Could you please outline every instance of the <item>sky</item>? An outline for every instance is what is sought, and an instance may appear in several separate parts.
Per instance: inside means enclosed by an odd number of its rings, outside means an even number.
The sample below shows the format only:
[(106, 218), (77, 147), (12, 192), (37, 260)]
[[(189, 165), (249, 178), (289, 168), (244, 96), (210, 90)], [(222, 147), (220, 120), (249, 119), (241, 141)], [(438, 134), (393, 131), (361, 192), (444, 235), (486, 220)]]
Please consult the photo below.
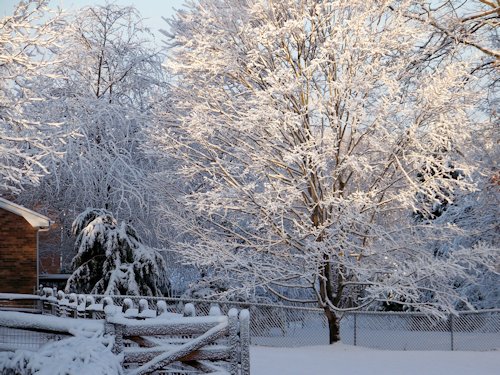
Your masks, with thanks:
[[(158, 31), (160, 29), (168, 29), (168, 25), (163, 21), (162, 17), (169, 18), (174, 14), (174, 9), (182, 8), (184, 0), (115, 0), (113, 2), (119, 5), (126, 6), (132, 5), (137, 9), (145, 19), (145, 23), (155, 34), (156, 38), (162, 38)], [(90, 5), (104, 5), (107, 0), (51, 0), (50, 4), (54, 7), (60, 7), (65, 10), (72, 11)], [(20, 0), (0, 0), (0, 17), (12, 14), (14, 7)]]

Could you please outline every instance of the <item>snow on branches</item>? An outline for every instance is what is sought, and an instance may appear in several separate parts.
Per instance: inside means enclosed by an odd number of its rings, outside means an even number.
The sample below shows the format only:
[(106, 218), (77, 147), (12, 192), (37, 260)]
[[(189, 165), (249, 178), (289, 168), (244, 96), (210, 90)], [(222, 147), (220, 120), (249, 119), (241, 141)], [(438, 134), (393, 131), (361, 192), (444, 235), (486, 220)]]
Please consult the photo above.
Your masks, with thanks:
[(6, 16), (0, 19), (0, 190), (18, 193), (23, 187), (39, 183), (41, 177), (47, 173), (47, 159), (58, 154), (57, 146), (63, 136), (59, 124), (33, 110), (34, 105), (44, 101), (48, 98), (32, 84), (34, 79), (45, 75), (44, 69), (54, 62), (51, 58), (52, 49), (56, 47), (59, 38), (62, 21), (59, 15), (52, 15), (48, 9), (46, 0), (31, 0), (21, 2), (17, 5), (12, 16)]
[(65, 145), (59, 149), (64, 155), (54, 163), (47, 166), (51, 173), (38, 186), (22, 193), (17, 201), (29, 207), (37, 206), (53, 212), (52, 218), (61, 224), (60, 240), (64, 263), (64, 267), (68, 267), (66, 254), (71, 254), (72, 240), (70, 236), (73, 218), (88, 207), (101, 207), (130, 222), (148, 243), (157, 246), (155, 216), (149, 214), (153, 199), (147, 175), (155, 168), (155, 159), (147, 156), (143, 148), (144, 130), (151, 122), (151, 102), (165, 91), (165, 76), (161, 66), (163, 58), (161, 50), (154, 46), (154, 37), (144, 24), (143, 19), (135, 8), (113, 4), (86, 7), (66, 16), (66, 24), (54, 54), (56, 61), (45, 69), (51, 77), (40, 77), (31, 84), (50, 98), (34, 108), (37, 114), (60, 123), (78, 135), (67, 139)]
[(135, 231), (131, 226), (122, 222), (120, 225), (110, 212), (103, 209), (94, 209), (90, 208), (78, 215), (73, 224), (73, 233), (76, 237), (75, 246), (77, 253), (73, 259), (72, 264), (74, 271), (67, 284), (66, 288), (68, 292), (126, 295), (139, 295), (162, 296), (168, 287), (165, 261), (157, 251), (142, 244)]
[[(179, 247), (189, 262), (234, 275), (235, 287), (253, 290), (263, 287), (276, 294), (282, 288), (310, 288), (330, 320), (331, 340), (336, 340), (334, 311), (365, 306), (373, 301), (392, 298), (399, 303), (435, 311), (453, 309), (454, 297), (438, 298), (431, 303), (418, 297), (425, 288), (438, 289), (462, 270), (450, 258), (439, 263), (425, 242), (430, 239), (450, 240), (454, 230), (439, 230), (437, 222), (415, 223), (414, 214), (436, 204), (452, 204), (455, 194), (475, 188), (471, 176), (476, 166), (467, 157), (473, 149), (471, 133), (483, 125), (473, 112), (483, 93), (470, 84), (469, 60), (445, 54), (438, 62), (420, 60), (428, 52), (425, 42), (434, 31), (428, 24), (407, 18), (414, 1), (399, 1), (397, 9), (379, 1), (252, 1), (200, 0), (169, 21), (170, 71), (174, 76), (172, 94), (174, 112), (162, 113), (162, 126), (153, 136), (157, 148), (183, 161), (177, 174), (190, 181), (197, 181), (196, 188), (183, 196), (186, 210), (176, 223), (197, 240)], [(460, 254), (489, 263), (491, 257), (471, 250)], [(425, 285), (421, 281), (441, 274), (442, 282)], [(460, 178), (449, 178), (454, 171), (460, 171)]]

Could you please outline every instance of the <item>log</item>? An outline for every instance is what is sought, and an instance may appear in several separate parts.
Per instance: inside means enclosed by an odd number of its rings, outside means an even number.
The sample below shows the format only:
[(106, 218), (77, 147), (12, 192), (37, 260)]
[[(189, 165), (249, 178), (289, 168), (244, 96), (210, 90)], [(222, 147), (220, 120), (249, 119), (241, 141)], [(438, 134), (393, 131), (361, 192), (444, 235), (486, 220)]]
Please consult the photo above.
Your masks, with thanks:
[(140, 375), (147, 374), (160, 369), (186, 356), (190, 353), (197, 350), (206, 345), (227, 334), (228, 323), (225, 321), (210, 329), (202, 335), (183, 345), (181, 345), (175, 349), (158, 356), (153, 360), (131, 371), (128, 375)]
[[(152, 360), (156, 357), (166, 352), (172, 351), (177, 346), (173, 345), (167, 346), (158, 346), (151, 348), (125, 348), (124, 352), (124, 363), (144, 363)], [(226, 346), (206, 346), (208, 347), (201, 348), (186, 355), (177, 360), (183, 362), (202, 360), (225, 360), (229, 358), (229, 348)]]

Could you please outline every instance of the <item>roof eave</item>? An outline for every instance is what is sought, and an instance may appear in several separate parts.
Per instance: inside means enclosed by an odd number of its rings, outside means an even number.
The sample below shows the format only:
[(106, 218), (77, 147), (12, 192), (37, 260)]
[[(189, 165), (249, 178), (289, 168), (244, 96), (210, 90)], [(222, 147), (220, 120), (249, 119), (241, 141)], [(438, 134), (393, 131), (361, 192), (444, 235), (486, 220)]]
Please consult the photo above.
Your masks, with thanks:
[(0, 197), (0, 207), (6, 210), (24, 218), (33, 228), (40, 230), (48, 230), (53, 221), (47, 217), (5, 199)]

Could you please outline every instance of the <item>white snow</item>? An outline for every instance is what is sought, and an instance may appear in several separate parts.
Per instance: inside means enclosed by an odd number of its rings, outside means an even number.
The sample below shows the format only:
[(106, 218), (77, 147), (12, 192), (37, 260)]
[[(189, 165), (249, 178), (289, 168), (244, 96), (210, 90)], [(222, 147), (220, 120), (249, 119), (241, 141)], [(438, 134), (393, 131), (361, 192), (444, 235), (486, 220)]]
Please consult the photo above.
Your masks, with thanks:
[(227, 316), (205, 316), (187, 317), (183, 317), (179, 314), (171, 314), (162, 314), (154, 319), (140, 320), (129, 319), (119, 314), (107, 317), (108, 322), (116, 324), (122, 324), (131, 327), (154, 327), (162, 324), (167, 325), (174, 320), (176, 325), (184, 324), (187, 325), (195, 325), (215, 323), (223, 323), (227, 321)]
[(13, 373), (21, 375), (66, 375), (70, 374), (75, 375), (123, 375), (123, 370), (121, 367), (121, 357), (112, 354), (110, 340), (99, 338), (72, 337), (61, 341), (49, 343), (36, 352), (21, 350), (14, 352), (0, 352), (0, 373), (5, 374)]
[(295, 348), (281, 348), (258, 346), (250, 347), (251, 375), (275, 375), (279, 374), (296, 375), (330, 374), (367, 375), (381, 374), (388, 375), (446, 375), (450, 374), (457, 375), (491, 375), (499, 373), (500, 365), (500, 351), (476, 352), (454, 351), (399, 351), (379, 350), (352, 346), (341, 344), (337, 344), (330, 346), (315, 346)]

